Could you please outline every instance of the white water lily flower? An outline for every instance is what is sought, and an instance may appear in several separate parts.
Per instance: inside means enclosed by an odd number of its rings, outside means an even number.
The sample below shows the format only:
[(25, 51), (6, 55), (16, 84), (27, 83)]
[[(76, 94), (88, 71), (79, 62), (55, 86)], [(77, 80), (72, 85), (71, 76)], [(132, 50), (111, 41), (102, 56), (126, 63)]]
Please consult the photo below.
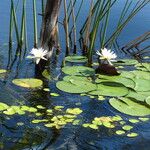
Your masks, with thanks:
[(38, 48), (33, 48), (30, 53), (32, 55), (27, 56), (27, 58), (31, 58), (35, 59), (36, 64), (38, 64), (39, 63), (41, 59), (46, 60), (48, 60), (43, 56), (46, 56), (48, 53), (48, 51), (43, 49), (44, 48), (40, 48), (36, 49)]
[(103, 49), (101, 49), (101, 53), (98, 51), (96, 52), (98, 56), (99, 55), (101, 60), (107, 60), (110, 65), (112, 65), (111, 61), (112, 62), (116, 60), (113, 60), (117, 58), (117, 55), (112, 51), (105, 48)]

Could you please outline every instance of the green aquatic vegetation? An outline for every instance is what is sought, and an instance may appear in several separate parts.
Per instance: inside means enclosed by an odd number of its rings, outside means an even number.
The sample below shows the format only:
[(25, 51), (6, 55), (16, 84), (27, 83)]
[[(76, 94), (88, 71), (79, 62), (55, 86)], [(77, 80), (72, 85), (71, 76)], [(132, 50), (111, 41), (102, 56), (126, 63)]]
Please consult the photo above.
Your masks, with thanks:
[(129, 119), (129, 123), (130, 122), (134, 124), (139, 122), (139, 120), (135, 119)]
[(145, 121), (149, 121), (149, 118), (140, 118), (142, 117), (138, 118), (139, 120), (145, 122)]
[(6, 109), (10, 107), (6, 104), (1, 102), (0, 103), (0, 111), (6, 110)]
[(135, 65), (136, 69), (144, 71), (150, 71), (150, 63), (140, 63)]
[(44, 109), (46, 108), (41, 105), (40, 105), (35, 106), (39, 109)]
[(47, 88), (42, 89), (46, 92), (50, 92), (50, 90), (51, 89)]
[(106, 81), (108, 82), (101, 82), (101, 83), (97, 85), (97, 90), (91, 92), (88, 94), (95, 95), (110, 96), (124, 96), (128, 94), (128, 89), (123, 85), (119, 83), (114, 82), (110, 82)]
[(32, 120), (31, 122), (34, 124), (43, 123), (44, 122), (48, 122), (48, 120), (46, 119), (42, 119), (44, 120)]
[(39, 79), (29, 78), (25, 78), (27, 79), (15, 79), (11, 82), (14, 84), (21, 87), (28, 88), (38, 88), (42, 86), (43, 85), (43, 81)]
[(121, 130), (117, 130), (115, 133), (118, 135), (122, 135), (125, 134), (125, 131)]
[(124, 66), (122, 65), (128, 66), (138, 64), (138, 61), (134, 59), (120, 59), (122, 60), (117, 60), (119, 61), (112, 63), (115, 65), (119, 65)]
[(139, 78), (134, 78), (136, 79), (133, 79), (136, 84), (135, 89), (134, 87), (135, 91), (141, 92), (150, 91), (150, 80), (147, 80)]
[(147, 96), (141, 94), (135, 91), (131, 90), (130, 89), (128, 95), (126, 95), (126, 97), (135, 99), (135, 100), (139, 101), (144, 102)]
[(68, 82), (66, 81), (60, 81), (56, 83), (56, 87), (61, 90), (65, 92), (72, 93), (86, 93), (90, 91), (96, 90), (97, 86), (96, 88), (96, 85), (88, 81), (74, 80), (72, 80)]
[(138, 133), (137, 133), (131, 132), (133, 133), (129, 133), (128, 132), (127, 137), (137, 137), (138, 135)]
[(102, 101), (105, 100), (104, 96), (98, 96), (98, 100)]
[(92, 68), (87, 67), (83, 66), (67, 66), (63, 68), (62, 69), (62, 70), (65, 74), (72, 75), (88, 76), (93, 76), (95, 74), (95, 70)]
[(50, 95), (56, 97), (61, 96), (57, 93), (50, 93)]
[(8, 71), (4, 69), (0, 69), (0, 74), (5, 73)]
[(75, 80), (80, 81), (85, 81), (89, 82), (87, 81), (91, 82), (93, 80), (89, 77), (77, 76), (66, 76), (62, 79), (65, 81), (69, 82), (73, 80), (77, 81)]
[(122, 127), (123, 130), (128, 131), (134, 128), (132, 127), (134, 126), (126, 125)]
[(132, 100), (128, 98), (123, 97), (121, 98), (111, 98), (109, 101), (110, 105), (120, 112), (123, 113), (133, 116), (143, 116), (150, 115), (150, 109), (144, 105), (139, 103), (135, 102)]
[(147, 104), (150, 105), (150, 96), (148, 96), (145, 101), (146, 101)]
[(83, 56), (74, 55), (72, 56), (67, 56), (65, 59), (65, 61), (77, 63), (80, 63), (87, 62), (87, 57)]
[(83, 111), (79, 108), (69, 108), (66, 110), (66, 114), (67, 113), (75, 115), (78, 115), (82, 113)]
[(120, 83), (127, 87), (132, 88), (136, 87), (135, 86), (135, 82), (131, 79), (124, 77), (120, 76), (122, 75), (116, 76), (115, 76), (101, 75), (103, 74), (99, 75), (97, 79), (95, 81), (96, 83), (100, 83), (104, 81), (105, 80), (101, 80), (104, 79), (110, 82), (115, 82)]
[(49, 80), (51, 80), (51, 78), (50, 74), (46, 68), (42, 73), (42, 76)]
[(150, 72), (143, 71), (135, 70), (131, 72), (136, 75), (134, 76), (139, 79), (140, 78), (141, 79), (150, 80)]
[(55, 106), (54, 109), (57, 110), (61, 110), (65, 107), (63, 106)]

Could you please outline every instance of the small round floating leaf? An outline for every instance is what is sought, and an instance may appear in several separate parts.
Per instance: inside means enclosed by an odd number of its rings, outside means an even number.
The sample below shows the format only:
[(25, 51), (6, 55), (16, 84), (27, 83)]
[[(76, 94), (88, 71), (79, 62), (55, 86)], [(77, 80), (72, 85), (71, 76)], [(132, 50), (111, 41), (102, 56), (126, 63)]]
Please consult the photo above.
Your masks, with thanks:
[(40, 105), (35, 106), (39, 109), (44, 109), (46, 108), (41, 105)]
[(30, 107), (28, 111), (30, 112), (34, 112), (32, 113), (37, 112), (37, 109), (33, 107)]
[(13, 108), (9, 108), (5, 111), (2, 112), (7, 115), (12, 115), (16, 114), (15, 110)]
[(149, 118), (140, 118), (142, 117), (138, 118), (140, 120), (144, 122), (147, 121), (149, 121)]
[(125, 134), (125, 131), (121, 130), (117, 130), (116, 133), (117, 135), (121, 135)]
[(140, 79), (134, 78), (136, 79), (133, 79), (136, 84), (136, 85), (134, 89), (137, 91), (142, 92), (146, 91), (150, 91), (150, 80), (141, 79), (139, 78)]
[(127, 137), (137, 137), (138, 135), (139, 134), (132, 132), (134, 133), (131, 133), (127, 134)]
[(43, 85), (43, 81), (39, 79), (29, 78), (25, 78), (27, 79), (15, 79), (11, 82), (14, 82), (12, 83), (18, 86), (20, 86), (26, 88), (37, 88), (42, 86)]
[(136, 119), (129, 119), (129, 122), (134, 123), (138, 123), (140, 121)]
[(91, 76), (95, 74), (95, 70), (92, 68), (87, 67), (83, 66), (73, 66), (69, 67), (71, 66), (67, 66), (63, 68), (62, 69), (62, 70), (65, 74), (74, 75), (89, 76)]
[(75, 56), (69, 56), (65, 58), (65, 61), (72, 62), (82, 63), (83, 62), (87, 62), (87, 57), (83, 56), (77, 56), (73, 55)]
[(31, 108), (28, 106), (23, 105), (22, 107), (21, 105), (21, 110), (23, 111), (27, 111)]
[(90, 91), (96, 90), (96, 88), (97, 88), (95, 84), (89, 82), (83, 81), (72, 80), (69, 82), (65, 81), (61, 81), (57, 82), (56, 87), (62, 91), (70, 93), (86, 93)]
[(88, 123), (84, 123), (86, 124), (81, 125), (86, 128), (89, 127), (90, 124)]
[(135, 67), (140, 70), (145, 71), (150, 71), (150, 63), (138, 63), (140, 64), (136, 64)]
[(121, 128), (127, 131), (131, 130), (133, 127), (134, 126), (126, 125)]
[(142, 92), (138, 92), (138, 93), (147, 97), (150, 96), (150, 91), (146, 91)]
[(97, 90), (91, 92), (88, 94), (95, 95), (110, 96), (124, 96), (128, 94), (128, 89), (123, 85), (119, 83), (113, 82), (103, 82), (100, 84), (98, 84), (98, 86)]
[(6, 73), (8, 71), (4, 69), (0, 69), (0, 75), (2, 73)]
[(57, 93), (50, 93), (50, 95), (56, 97), (61, 96)]
[(0, 102), (0, 111), (2, 111), (8, 109), (9, 107), (7, 104)]
[(94, 124), (90, 124), (89, 127), (96, 130), (98, 129), (98, 126)]
[(113, 107), (120, 112), (133, 116), (143, 116), (150, 115), (150, 109), (144, 105), (133, 101), (128, 98), (121, 98), (119, 99), (113, 98), (109, 100), (109, 102), (111, 105)]
[(75, 115), (78, 115), (82, 113), (83, 111), (79, 108), (69, 108), (66, 110), (66, 114), (67, 113)]

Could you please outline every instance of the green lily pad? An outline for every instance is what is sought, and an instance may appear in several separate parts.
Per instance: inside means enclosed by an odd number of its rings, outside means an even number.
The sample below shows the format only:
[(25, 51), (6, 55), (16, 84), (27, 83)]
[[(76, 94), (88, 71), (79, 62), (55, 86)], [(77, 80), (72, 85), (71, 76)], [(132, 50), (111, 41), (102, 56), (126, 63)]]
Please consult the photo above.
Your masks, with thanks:
[(139, 70), (146, 71), (150, 71), (150, 63), (138, 63), (140, 64), (136, 64), (135, 67)]
[(145, 80), (150, 80), (150, 72), (140, 71), (136, 70), (131, 72), (134, 73), (136, 77), (136, 78), (147, 79)]
[(65, 58), (65, 61), (72, 62), (74, 62), (77, 63), (75, 62), (80, 63), (87, 62), (87, 57), (83, 56), (79, 56), (73, 55), (75, 56), (69, 56)]
[(137, 137), (138, 135), (139, 134), (132, 132), (134, 133), (130, 133), (126, 135), (129, 137)]
[(103, 82), (100, 84), (98, 84), (98, 86), (97, 90), (91, 92), (88, 94), (95, 95), (110, 96), (124, 96), (128, 94), (128, 89), (126, 87), (119, 83), (113, 82)]
[(26, 88), (37, 88), (42, 86), (43, 85), (43, 81), (39, 79), (29, 78), (25, 78), (27, 79), (15, 79), (11, 82), (14, 82), (12, 83), (18, 86), (20, 86)]
[(0, 75), (2, 73), (6, 73), (8, 71), (4, 69), (0, 69)]
[(139, 122), (139, 120), (135, 119), (129, 119), (129, 123), (130, 122), (134, 124)]
[(139, 92), (138, 90), (139, 95), (140, 94), (148, 97), (149, 95), (150, 97), (150, 91)]
[(131, 130), (132, 128), (133, 130), (133, 126), (127, 125), (126, 125), (121, 128), (127, 131)]
[(83, 81), (89, 81), (90, 83), (91, 79), (86, 78), (88, 77), (76, 76), (66, 76), (62, 79), (65, 81), (69, 81), (68, 82), (72, 80)]
[(2, 111), (8, 109), (9, 107), (7, 104), (0, 102), (0, 111)]
[(73, 66), (69, 67), (71, 66), (67, 66), (63, 68), (62, 69), (62, 70), (65, 74), (74, 75), (89, 76), (91, 76), (95, 74), (95, 70), (92, 68), (87, 67), (83, 66)]
[[(111, 76), (103, 75), (99, 75), (99, 78), (105, 79), (109, 81), (110, 82), (115, 82), (120, 83), (126, 86), (126, 87), (133, 88), (135, 87), (135, 82), (131, 79), (120, 76)], [(98, 83), (98, 80), (94, 81), (97, 83)], [(101, 81), (100, 79), (99, 82)]]
[(109, 102), (111, 105), (113, 107), (120, 112), (123, 113), (133, 116), (143, 116), (150, 115), (150, 109), (144, 105), (141, 104), (133, 101), (128, 98), (121, 98), (119, 99), (113, 98), (109, 100)]
[(121, 71), (120, 77), (121, 76), (126, 78), (130, 78), (131, 79), (135, 77), (135, 74), (131, 71)]
[(80, 108), (68, 108), (66, 111), (66, 113), (73, 114), (73, 115), (77, 115), (83, 112)]
[(65, 92), (72, 93), (85, 93), (91, 91), (96, 90), (96, 88), (97, 88), (95, 84), (89, 82), (83, 81), (71, 80), (70, 82), (64, 81), (60, 81), (56, 83), (56, 87), (61, 90)]
[(138, 64), (138, 61), (134, 59), (120, 59), (122, 60), (118, 60), (118, 61), (113, 63), (113, 64), (118, 65), (124, 65), (128, 66)]
[(133, 88), (137, 91), (142, 92), (146, 91), (150, 91), (150, 80), (140, 79), (141, 78), (137, 79), (138, 78), (134, 79), (133, 79), (136, 84), (135, 88)]
[(121, 135), (125, 134), (125, 131), (121, 130), (117, 130), (116, 133), (117, 135)]
[(150, 96), (148, 96), (145, 101), (146, 101), (147, 104), (150, 105)]
[(129, 91), (128, 95), (125, 96), (129, 98), (134, 98), (136, 100), (144, 102), (147, 96), (140, 94), (137, 92), (130, 90)]
[(16, 114), (16, 112), (13, 108), (9, 108), (6, 110), (2, 112), (7, 115), (12, 115)]

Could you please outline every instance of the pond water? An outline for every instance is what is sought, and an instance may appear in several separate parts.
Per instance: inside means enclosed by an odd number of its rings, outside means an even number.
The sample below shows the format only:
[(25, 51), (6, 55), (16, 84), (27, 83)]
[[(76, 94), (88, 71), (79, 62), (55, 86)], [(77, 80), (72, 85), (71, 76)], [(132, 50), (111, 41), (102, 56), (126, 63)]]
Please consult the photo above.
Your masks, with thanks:
[[(1, 20), (0, 27), (0, 69), (7, 69), (10, 71), (5, 75), (0, 75), (0, 101), (9, 105), (21, 106), (26, 105), (34, 108), (38, 106), (43, 106), (45, 109), (39, 108), (38, 113), (34, 111), (28, 112), (23, 115), (13, 114), (15, 115), (8, 115), (0, 112), (0, 149), (5, 150), (79, 150), (146, 150), (150, 150), (150, 121), (133, 123), (128, 120), (133, 119), (139, 119), (138, 117), (134, 117), (123, 114), (117, 111), (108, 104), (109, 97), (106, 97), (106, 101), (98, 101), (98, 97), (82, 96), (78, 94), (71, 94), (63, 92), (56, 88), (56, 83), (65, 76), (61, 69), (62, 63), (65, 53), (64, 51), (65, 47), (64, 32), (62, 27), (60, 24), (60, 31), (62, 31), (60, 35), (61, 51), (60, 55), (52, 58), (50, 65), (50, 80), (43, 77), (41, 78), (43, 82), (43, 87), (36, 90), (30, 90), (16, 86), (12, 82), (13, 79), (20, 78), (39, 78), (35, 71), (35, 65), (31, 60), (25, 59), (33, 45), (33, 38), (34, 40), (32, 9), (31, 1), (27, 0), (27, 23), (28, 47), (27, 51), (23, 51), (21, 58), (15, 55), (17, 44), (15, 36), (14, 35), (12, 49), (9, 49), (8, 38), (9, 40), (9, 29), (10, 7), (10, 0), (0, 0), (0, 16)], [(120, 47), (124, 46), (125, 44), (146, 32), (149, 31), (150, 23), (150, 3), (130, 22), (120, 36), (118, 40)], [(134, 126), (133, 132), (138, 133), (138, 136), (134, 138), (115, 134), (116, 130), (120, 130), (123, 125), (116, 123), (117, 129), (113, 129), (102, 126), (97, 130), (89, 128), (85, 128), (80, 124), (91, 122), (95, 117), (110, 116), (114, 116), (116, 115), (121, 116), (126, 125)], [(64, 115), (67, 108), (80, 108), (83, 112), (76, 117), (82, 122), (78, 125), (72, 125), (72, 123), (67, 124), (64, 128), (58, 129), (44, 126), (45, 123), (33, 123), (33, 119), (50, 119), (57, 115)], [(120, 0), (112, 11), (112, 15), (110, 21), (110, 27), (108, 32), (111, 32), (111, 28), (113, 28), (114, 22), (118, 19), (118, 15), (125, 1)], [(78, 29), (80, 29), (85, 17), (89, 9), (89, 3), (84, 2), (82, 10), (77, 22)], [(19, 1), (17, 12), (18, 25), (20, 26), (22, 3)], [(38, 33), (40, 33), (41, 23), (42, 18), (38, 14)], [(37, 13), (41, 13), (41, 1), (37, 0)], [(49, 116), (47, 116), (46, 111), (47, 109), (51, 109), (55, 112)], [(60, 22), (62, 21), (63, 15), (62, 9), (60, 12)], [(122, 52), (119, 56), (129, 58)], [(56, 109), (56, 106), (63, 106), (62, 110)], [(50, 92), (44, 91), (43, 88), (49, 88)], [(97, 40), (95, 48), (97, 49), (99, 45)], [(76, 7), (79, 7), (80, 0), (78, 0)], [(127, 70), (132, 69), (134, 67), (126, 67)], [(54, 93), (60, 94), (58, 96)], [(17, 3), (17, 0), (14, 2)], [(68, 64), (72, 65), (73, 63)]]

